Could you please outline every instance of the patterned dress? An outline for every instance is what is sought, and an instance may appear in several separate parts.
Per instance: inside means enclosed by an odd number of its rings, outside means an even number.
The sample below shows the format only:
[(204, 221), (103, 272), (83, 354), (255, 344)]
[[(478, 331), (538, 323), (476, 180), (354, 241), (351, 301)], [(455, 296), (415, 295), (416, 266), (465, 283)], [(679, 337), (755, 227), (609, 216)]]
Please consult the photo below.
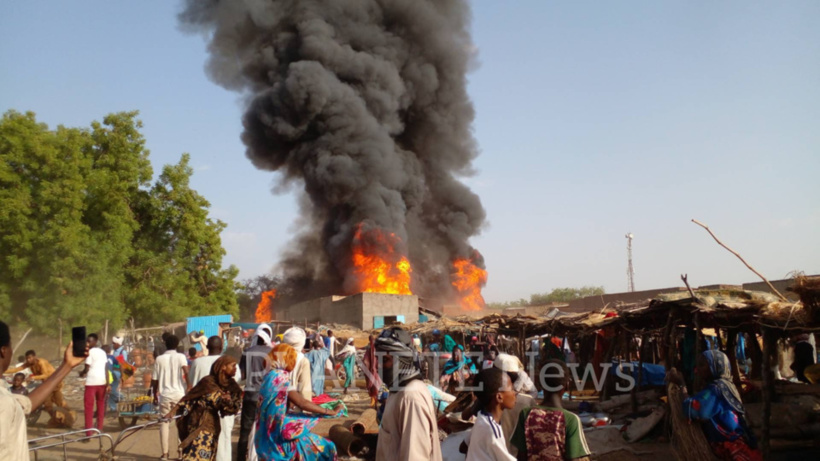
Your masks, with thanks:
[(555, 408), (539, 406), (521, 411), (518, 423), (510, 443), (518, 449), (519, 457), (523, 454), (527, 460), (552, 461), (575, 459), (589, 456), (591, 452), (586, 442), (581, 424), (578, 416), (566, 410)]
[(308, 460), (327, 461), (336, 460), (336, 447), (331, 441), (310, 432), (317, 422), (317, 417), (287, 415), (287, 400), (290, 383), (290, 376), (288, 372), (274, 368), (264, 379), (259, 395), (259, 409), (257, 415), (257, 430), (254, 443), (260, 461), (304, 461)]
[[(213, 392), (200, 398), (180, 403), (180, 407), (186, 409), (190, 414), (202, 414), (202, 420), (207, 419), (218, 424), (220, 412), (224, 415), (237, 414), (241, 406), (241, 394), (235, 395), (230, 399), (223, 398), (221, 392)], [(181, 459), (185, 461), (204, 461), (216, 459), (217, 443), (220, 430), (213, 428), (214, 424), (208, 424), (198, 428), (189, 436), (191, 440), (185, 440), (181, 445)]]

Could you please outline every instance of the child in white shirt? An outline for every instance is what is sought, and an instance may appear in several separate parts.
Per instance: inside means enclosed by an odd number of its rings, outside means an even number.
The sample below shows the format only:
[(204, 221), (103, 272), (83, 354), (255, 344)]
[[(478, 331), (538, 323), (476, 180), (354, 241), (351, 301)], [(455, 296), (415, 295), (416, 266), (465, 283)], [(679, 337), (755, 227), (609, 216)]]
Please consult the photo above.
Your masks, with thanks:
[(482, 390), (474, 391), (481, 409), (476, 416), (476, 422), (467, 441), (468, 447), (466, 461), (513, 461), (517, 460), (507, 450), (502, 428), (499, 423), (503, 410), (513, 408), (516, 401), (516, 394), (509, 376), (500, 369), (493, 367), (480, 371), (475, 386)]

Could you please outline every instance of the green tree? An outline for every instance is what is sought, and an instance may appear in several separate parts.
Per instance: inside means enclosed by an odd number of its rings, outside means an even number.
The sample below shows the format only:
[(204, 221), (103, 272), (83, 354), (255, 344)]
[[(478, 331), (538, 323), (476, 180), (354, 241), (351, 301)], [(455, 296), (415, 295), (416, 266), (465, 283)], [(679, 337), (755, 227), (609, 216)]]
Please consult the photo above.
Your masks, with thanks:
[(0, 312), (3, 319), (26, 323), (42, 331), (53, 331), (57, 318), (69, 325), (85, 325), (96, 331), (107, 319), (115, 329), (132, 315), (141, 323), (176, 321), (190, 315), (224, 312), (236, 313), (235, 268), (221, 269), (224, 252), (219, 235), (226, 225), (208, 218), (208, 202), (188, 185), (192, 171), (186, 154), (178, 165), (166, 166), (157, 182), (151, 187), (152, 171), (136, 112), (111, 114), (87, 129), (59, 127), (53, 131), (38, 121), (33, 113), (8, 112), (0, 119)]
[(541, 305), (556, 302), (563, 303), (590, 296), (595, 296), (602, 295), (606, 292), (602, 286), (585, 286), (578, 288), (566, 287), (553, 289), (550, 293), (540, 293), (532, 294), (530, 298), (530, 305)]
[(227, 226), (222, 222), (208, 217), (209, 202), (189, 186), (192, 173), (189, 154), (184, 154), (178, 164), (165, 166), (156, 184), (149, 190), (139, 195), (137, 213), (142, 224), (135, 239), (136, 250), (128, 271), (132, 289), (127, 299), (132, 314), (141, 324), (155, 324), (192, 315), (237, 314), (238, 310), (235, 292), (237, 285), (234, 280), (239, 271), (233, 266), (222, 270), (222, 258), (225, 252), (221, 244), (220, 232)]

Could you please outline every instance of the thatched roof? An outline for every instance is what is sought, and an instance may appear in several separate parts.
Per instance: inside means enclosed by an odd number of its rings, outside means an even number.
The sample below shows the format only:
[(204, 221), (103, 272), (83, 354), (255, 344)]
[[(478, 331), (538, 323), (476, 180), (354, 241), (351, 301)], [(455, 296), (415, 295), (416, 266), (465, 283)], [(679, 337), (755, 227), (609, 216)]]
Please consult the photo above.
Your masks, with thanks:
[(599, 311), (576, 314), (569, 314), (554, 310), (542, 316), (493, 314), (478, 319), (467, 317), (447, 317), (409, 327), (412, 333), (428, 336), (436, 329), (443, 334), (471, 335), (482, 331), (509, 335), (516, 337), (522, 334), (528, 337), (550, 333), (562, 336), (591, 334), (606, 326), (619, 325), (630, 331), (656, 331), (664, 328), (672, 311), (676, 313), (677, 324), (691, 324), (696, 313), (702, 328), (727, 328), (750, 324), (755, 324), (788, 329), (820, 330), (820, 322), (812, 318), (812, 311), (804, 307), (803, 303), (784, 301), (769, 293), (734, 289), (717, 290), (695, 290), (693, 298), (689, 292), (664, 294), (640, 303), (611, 305)]

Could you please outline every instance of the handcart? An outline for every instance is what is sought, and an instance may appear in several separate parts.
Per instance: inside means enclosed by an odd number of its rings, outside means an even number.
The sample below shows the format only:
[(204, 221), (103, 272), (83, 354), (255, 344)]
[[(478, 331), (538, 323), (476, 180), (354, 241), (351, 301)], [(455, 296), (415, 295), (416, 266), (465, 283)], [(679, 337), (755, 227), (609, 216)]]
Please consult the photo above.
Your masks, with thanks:
[(124, 399), (117, 404), (118, 419), (121, 429), (124, 430), (129, 427), (136, 425), (139, 418), (143, 418), (148, 419), (159, 414), (158, 408), (154, 405), (150, 387), (147, 389), (132, 388), (121, 391)]

